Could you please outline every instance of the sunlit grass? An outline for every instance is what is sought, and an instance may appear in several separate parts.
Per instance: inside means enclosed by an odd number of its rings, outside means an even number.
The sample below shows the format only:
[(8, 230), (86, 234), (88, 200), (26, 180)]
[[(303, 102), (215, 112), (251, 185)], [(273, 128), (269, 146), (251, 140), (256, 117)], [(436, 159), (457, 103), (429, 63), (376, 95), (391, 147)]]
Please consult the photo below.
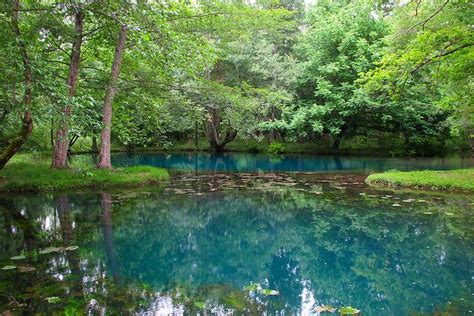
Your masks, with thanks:
[(73, 157), (70, 168), (62, 170), (55, 170), (50, 167), (50, 158), (46, 156), (38, 154), (24, 154), (15, 156), (0, 173), (0, 191), (14, 191), (29, 192), (50, 191), (85, 188), (104, 188), (135, 187), (159, 182), (159, 181), (168, 179), (168, 174), (165, 169), (146, 166), (138, 166), (119, 168), (110, 170), (96, 169), (90, 157), (85, 156), (83, 157), (79, 156)]
[(372, 174), (367, 178), (366, 182), (372, 185), (380, 185), (398, 187), (402, 187), (419, 188), (433, 190), (442, 190), (447, 191), (458, 190), (474, 192), (474, 169), (457, 169), (459, 170), (441, 171), (412, 171), (408, 172), (394, 171), (390, 171), (382, 173)]

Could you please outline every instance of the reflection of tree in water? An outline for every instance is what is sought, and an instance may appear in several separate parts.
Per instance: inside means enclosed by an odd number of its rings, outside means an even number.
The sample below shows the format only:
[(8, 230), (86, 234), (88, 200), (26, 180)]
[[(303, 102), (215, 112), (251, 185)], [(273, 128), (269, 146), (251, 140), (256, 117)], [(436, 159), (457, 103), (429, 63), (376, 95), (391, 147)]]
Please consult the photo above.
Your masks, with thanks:
[[(95, 300), (95, 310), (114, 311), (148, 309), (153, 292), (158, 291), (172, 298), (171, 304), (180, 305), (191, 314), (200, 310), (203, 303), (232, 309), (271, 313), (284, 310), (288, 314), (294, 314), (300, 309), (303, 287), (311, 287), (317, 304), (350, 305), (360, 308), (367, 314), (374, 314), (383, 309), (389, 314), (405, 314), (412, 310), (432, 312), (438, 307), (444, 311), (448, 300), (462, 311), (469, 309), (471, 291), (469, 279), (472, 274), (472, 260), (467, 254), (472, 253), (470, 225), (465, 216), (444, 216), (445, 212), (469, 208), (456, 202), (425, 204), (423, 208), (409, 206), (397, 211), (375, 199), (361, 198), (358, 193), (325, 192), (321, 197), (306, 193), (295, 187), (282, 187), (272, 190), (260, 190), (257, 183), (253, 191), (237, 189), (203, 195), (190, 195), (151, 193), (125, 197), (116, 194), (113, 205), (110, 194), (58, 196), (52, 204), (50, 198), (26, 199), (19, 198), (7, 208), (2, 208), (2, 225), (11, 235), (1, 234), (3, 264), (23, 249), (40, 249), (49, 246), (78, 245), (80, 250), (38, 257), (38, 261), (31, 261), (38, 271), (21, 274), (14, 272), (0, 274), (0, 290), (18, 296), (24, 295), (25, 286), (36, 289), (22, 300), (39, 311), (74, 309), (84, 311), (91, 300)], [(261, 295), (257, 298), (241, 289), (254, 282), (270, 289), (278, 290), (281, 295), (266, 297)], [(54, 306), (43, 301), (46, 296), (59, 296), (62, 302)], [(10, 301), (2, 296), (0, 305), (4, 306)], [(76, 299), (67, 294), (78, 290)]]
[[(92, 209), (90, 203), (84, 203), (81, 199), (74, 201), (80, 203), (71, 203), (69, 197), (63, 194), (53, 199), (15, 199), (0, 199), (0, 206), (3, 225), (10, 233), (8, 240), (0, 239), (3, 250), (0, 259), (4, 263), (33, 267), (36, 270), (23, 273), (17, 270), (0, 273), (0, 312), (8, 310), (12, 312), (53, 314), (54, 310), (72, 314), (82, 314), (89, 309), (99, 311), (106, 310), (111, 313), (137, 309), (151, 300), (150, 292), (138, 284), (117, 284), (106, 275), (101, 253), (84, 253), (85, 245), (99, 236), (98, 214), (93, 208), (97, 209), (97, 199)], [(40, 254), (39, 250), (48, 247), (68, 247), (78, 245), (80, 250), (65, 251)], [(24, 260), (13, 261), (8, 258), (23, 253), (27, 256)], [(48, 303), (47, 298), (58, 299), (53, 303)]]
[[(263, 282), (268, 279), (270, 288), (278, 289), (282, 295), (269, 301), (267, 308), (299, 308), (302, 285), (297, 280), (309, 280), (313, 287), (317, 303), (347, 305), (354, 305), (369, 313), (383, 309), (406, 314), (409, 310), (432, 311), (446, 308), (447, 301), (459, 296), (468, 299), (468, 292), (460, 289), (459, 282), (467, 282), (470, 275), (470, 262), (466, 260), (466, 244), (460, 247), (456, 239), (464, 228), (450, 218), (448, 226), (445, 216), (433, 214), (428, 216), (410, 207), (402, 213), (380, 206), (380, 202), (360, 200), (359, 196), (336, 194), (317, 199), (310, 195), (289, 189), (279, 192), (253, 194), (245, 192), (211, 194), (205, 197), (169, 196), (158, 204), (149, 200), (125, 207), (133, 212), (122, 212), (117, 223), (117, 250), (127, 258), (128, 266), (123, 269), (132, 276), (139, 274), (151, 284), (164, 291), (183, 286), (198, 288), (211, 284), (221, 284), (230, 281), (238, 290), (251, 282)], [(426, 205), (422, 210), (438, 214), (446, 206)], [(132, 217), (146, 219), (132, 224)], [(289, 266), (299, 272), (292, 276)], [(149, 236), (154, 236), (155, 240), (149, 240)], [(148, 260), (140, 260), (143, 255)]]

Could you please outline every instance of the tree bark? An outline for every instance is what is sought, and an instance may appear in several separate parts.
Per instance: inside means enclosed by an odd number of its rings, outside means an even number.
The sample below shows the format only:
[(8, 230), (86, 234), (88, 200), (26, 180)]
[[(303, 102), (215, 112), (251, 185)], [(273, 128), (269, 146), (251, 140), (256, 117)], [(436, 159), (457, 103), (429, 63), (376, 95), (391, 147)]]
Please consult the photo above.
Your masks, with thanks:
[(224, 151), (225, 145), (230, 142), (234, 140), (237, 134), (237, 130), (232, 129), (225, 131), (223, 136), (219, 135), (223, 132), (219, 130), (221, 121), (217, 109), (209, 107), (210, 116), (209, 120), (205, 122), (204, 127), (205, 133), (209, 143), (213, 152), (220, 152)]
[(69, 100), (68, 104), (64, 107), (60, 124), (56, 134), (56, 139), (53, 156), (52, 167), (55, 168), (66, 168), (68, 165), (68, 149), (69, 145), (68, 132), (68, 121), (71, 115), (72, 111), (71, 99), (74, 97), (76, 88), (77, 80), (79, 72), (80, 58), (83, 35), (83, 28), (84, 12), (79, 9), (75, 15), (75, 35), (76, 37), (73, 43), (72, 49), (71, 60), (69, 68), (69, 75), (67, 81), (69, 92), (68, 94)]
[(19, 0), (13, 0), (12, 29), (15, 35), (20, 53), (22, 58), (23, 65), (25, 86), (24, 99), (23, 101), (25, 109), (22, 120), (22, 126), (17, 137), (11, 139), (6, 147), (0, 155), (0, 171), (27, 140), (31, 133), (33, 128), (33, 123), (30, 108), (32, 100), (32, 92), (31, 88), (32, 82), (32, 72), (28, 54), (24, 43), (21, 38), (18, 20), (19, 4)]
[(114, 97), (117, 92), (117, 83), (120, 72), (120, 68), (125, 45), (126, 39), (127, 25), (122, 24), (116, 47), (115, 54), (112, 66), (110, 83), (107, 88), (106, 94), (103, 107), (103, 124), (104, 126), (101, 133), (101, 146), (100, 150), (98, 168), (111, 168), (110, 147), (111, 122), (112, 120), (112, 105)]

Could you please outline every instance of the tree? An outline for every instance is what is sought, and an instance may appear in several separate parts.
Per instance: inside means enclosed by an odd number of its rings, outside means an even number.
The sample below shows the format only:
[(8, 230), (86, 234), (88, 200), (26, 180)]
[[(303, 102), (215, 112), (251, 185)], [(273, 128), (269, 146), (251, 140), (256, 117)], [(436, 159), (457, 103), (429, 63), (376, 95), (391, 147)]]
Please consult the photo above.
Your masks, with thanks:
[(68, 155), (69, 142), (68, 133), (69, 129), (68, 124), (71, 114), (73, 105), (72, 104), (76, 90), (76, 86), (79, 73), (79, 68), (81, 56), (81, 50), (83, 35), (84, 12), (79, 4), (75, 9), (74, 18), (75, 27), (74, 28), (74, 40), (72, 45), (71, 58), (69, 69), (69, 75), (67, 80), (68, 94), (68, 99), (63, 110), (62, 116), (59, 123), (59, 127), (57, 130), (52, 162), (52, 168), (63, 168), (67, 167), (68, 163), (67, 159)]
[(299, 100), (295, 106), (286, 109), (291, 112), (285, 115), (290, 118), (286, 125), (301, 135), (327, 133), (335, 137), (334, 146), (338, 149), (341, 138), (347, 135), (356, 134), (360, 125), (364, 123), (368, 104), (356, 98), (358, 86), (357, 81), (361, 72), (369, 71), (380, 57), (380, 52), (383, 45), (382, 40), (387, 31), (387, 25), (368, 2), (345, 2), (319, 1), (308, 13), (308, 24), (296, 48), (302, 62), (302, 71), (297, 89)]
[(103, 109), (103, 127), (101, 135), (101, 146), (100, 150), (98, 168), (111, 168), (110, 149), (110, 138), (112, 118), (112, 103), (117, 90), (117, 83), (119, 75), (123, 52), (124, 52), (127, 30), (127, 25), (123, 23), (121, 26), (114, 58), (112, 66), (110, 83), (107, 88)]
[(29, 56), (24, 42), (21, 36), (18, 19), (20, 9), (19, 0), (13, 0), (11, 25), (22, 61), (23, 65), (24, 84), (25, 88), (23, 102), (24, 112), (21, 124), (21, 128), (17, 136), (9, 140), (8, 144), (0, 154), (0, 169), (2, 169), (25, 142), (31, 133), (33, 128), (33, 122), (31, 113), (32, 95), (32, 73)]
[[(472, 101), (473, 81), (473, 74), (471, 70), (474, 65), (474, 36), (472, 30), (471, 23), (473, 16), (471, 3), (463, 1), (454, 2), (437, 0), (432, 2), (418, 1), (394, 8), (394, 13), (389, 19), (393, 32), (386, 40), (388, 45), (377, 68), (368, 72), (365, 76), (367, 90), (382, 102), (407, 103), (415, 103), (421, 100), (434, 111), (443, 111), (450, 115), (451, 130), (455, 134), (467, 136), (474, 146), (474, 121)], [(404, 112), (403, 108), (399, 108), (400, 112)]]

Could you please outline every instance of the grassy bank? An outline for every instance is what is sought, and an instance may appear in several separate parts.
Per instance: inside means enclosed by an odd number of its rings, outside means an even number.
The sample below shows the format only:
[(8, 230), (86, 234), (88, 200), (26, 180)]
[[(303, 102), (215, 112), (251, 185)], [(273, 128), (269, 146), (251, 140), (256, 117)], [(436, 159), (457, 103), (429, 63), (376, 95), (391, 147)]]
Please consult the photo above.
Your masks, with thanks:
[(444, 191), (459, 191), (474, 192), (474, 169), (457, 169), (459, 170), (441, 171), (412, 171), (408, 172), (394, 171), (390, 171), (382, 173), (371, 174), (366, 180), (367, 184), (378, 186), (400, 187)]
[(70, 169), (58, 170), (54, 170), (50, 168), (50, 157), (27, 154), (22, 154), (14, 157), (4, 169), (0, 171), (0, 191), (7, 192), (30, 192), (53, 191), (72, 189), (97, 188), (113, 188), (136, 187), (159, 182), (159, 181), (168, 179), (168, 173), (164, 169), (146, 166), (138, 166), (105, 170), (96, 169), (92, 161), (89, 157), (74, 157)]

